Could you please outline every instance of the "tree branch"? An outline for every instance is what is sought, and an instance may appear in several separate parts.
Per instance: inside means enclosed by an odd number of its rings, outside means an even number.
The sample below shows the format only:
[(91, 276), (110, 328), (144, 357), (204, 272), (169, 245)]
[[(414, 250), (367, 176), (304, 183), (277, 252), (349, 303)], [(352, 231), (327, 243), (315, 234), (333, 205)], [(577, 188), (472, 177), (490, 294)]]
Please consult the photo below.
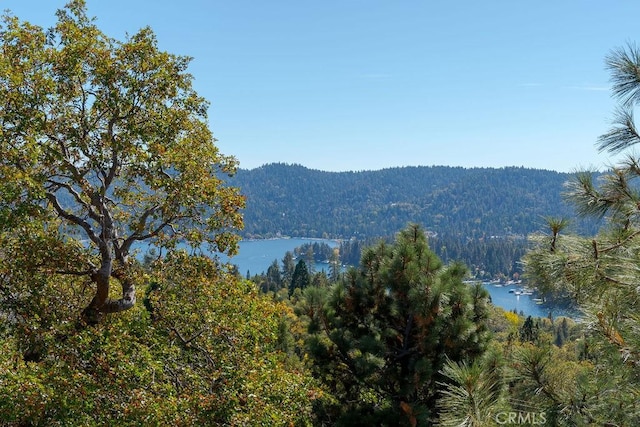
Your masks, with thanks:
[[(70, 154), (63, 141), (59, 138), (54, 135), (46, 134), (46, 137), (57, 143), (59, 146), (64, 147), (65, 156), (62, 160), (65, 166), (71, 173), (71, 177), (80, 185), (84, 188), (90, 188), (91, 186), (84, 176), (88, 173), (89, 169), (82, 172), (78, 169), (70, 157)], [(81, 149), (82, 152), (85, 157), (89, 157), (85, 151)]]
[(175, 326), (170, 326), (170, 331), (174, 332), (181, 342), (185, 348), (193, 348), (201, 352), (204, 356), (209, 364), (213, 367), (216, 367), (215, 362), (208, 351), (202, 347), (196, 344), (192, 344), (190, 343), (196, 339), (205, 332), (205, 328), (200, 329), (199, 331), (194, 334), (191, 338), (185, 339)]
[(57, 198), (54, 193), (48, 192), (44, 194), (53, 206), (58, 215), (67, 220), (81, 227), (86, 232), (88, 237), (101, 248), (101, 252), (103, 249), (107, 250), (106, 244), (95, 232), (89, 223), (83, 219), (71, 213), (66, 211), (60, 204)]
[(113, 130), (113, 127), (115, 123), (115, 119), (109, 120), (108, 129), (108, 136), (112, 145), (112, 152), (111, 165), (108, 173), (105, 179), (104, 185), (105, 191), (109, 188), (115, 177), (118, 167), (119, 167), (118, 152), (114, 146), (115, 138)]
[(93, 209), (90, 204), (83, 200), (81, 196), (69, 183), (65, 183), (59, 182), (50, 178), (46, 181), (60, 188), (66, 189), (74, 198), (77, 202), (87, 209), (89, 216), (96, 221), (99, 222), (101, 218)]
[(182, 335), (175, 327), (171, 327), (170, 330), (174, 332), (178, 337), (184, 345), (189, 345), (190, 342), (198, 338), (205, 330), (205, 328), (202, 328), (191, 337), (187, 339), (185, 339)]
[[(139, 219), (135, 229), (133, 233), (127, 238), (126, 238), (121, 247), (123, 251), (128, 252), (130, 248), (134, 241), (139, 240), (144, 240), (151, 237), (155, 236), (161, 229), (154, 234), (150, 233), (146, 235), (142, 235), (141, 233), (146, 227), (148, 218), (159, 209), (159, 205), (156, 204), (143, 212)], [(166, 226), (166, 222), (165, 225), (161, 225), (162, 229)]]
[(640, 235), (640, 230), (636, 230), (624, 239), (621, 241), (613, 245), (606, 248), (602, 249), (599, 250), (600, 253), (605, 252), (607, 252), (618, 248), (622, 246), (637, 236)]
[(171, 223), (176, 220), (183, 218), (183, 216), (175, 216), (169, 218), (162, 223), (158, 226), (152, 231), (146, 234), (141, 235), (135, 232), (130, 236), (126, 239), (122, 246), (123, 250), (126, 246), (127, 252), (134, 241), (140, 241), (149, 239), (157, 236), (161, 231), (167, 227), (171, 228), (174, 233), (178, 234)]

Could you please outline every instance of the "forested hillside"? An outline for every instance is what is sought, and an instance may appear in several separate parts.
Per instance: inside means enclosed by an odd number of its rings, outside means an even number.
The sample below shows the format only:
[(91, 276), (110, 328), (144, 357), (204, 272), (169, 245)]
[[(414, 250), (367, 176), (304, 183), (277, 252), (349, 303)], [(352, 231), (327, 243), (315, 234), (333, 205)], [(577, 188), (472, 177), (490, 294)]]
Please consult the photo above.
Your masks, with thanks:
[[(0, 426), (400, 426), (478, 426), (515, 425), (586, 426), (640, 426), (640, 331), (638, 314), (640, 273), (640, 157), (632, 153), (595, 182), (591, 172), (576, 173), (565, 190), (580, 214), (605, 220), (602, 228), (592, 237), (568, 233), (566, 216), (575, 217), (560, 197), (567, 174), (523, 169), (400, 168), (371, 172), (331, 173), (278, 164), (235, 175), (236, 158), (221, 154), (208, 127), (207, 101), (195, 92), (187, 58), (162, 51), (149, 26), (119, 41), (104, 34), (87, 13), (85, 0), (70, 0), (48, 30), (5, 13), (0, 20), (0, 189)], [(466, 283), (468, 266), (476, 277), (491, 271), (512, 274), (527, 234), (547, 223), (548, 233), (530, 236), (531, 247), (522, 259), (527, 285), (544, 294), (558, 293), (576, 303), (585, 316), (579, 322), (555, 316), (533, 319), (494, 307), (483, 284)], [(618, 154), (640, 143), (632, 112), (640, 106), (640, 49), (633, 44), (607, 57), (619, 106), (614, 127), (600, 138), (600, 148)], [(248, 236), (294, 235), (346, 237), (338, 249), (315, 243), (275, 260), (265, 274), (244, 278), (228, 262), (197, 249), (204, 247), (229, 257), (236, 252), (245, 217)], [(134, 243), (147, 242), (159, 250), (139, 261)], [(312, 267), (318, 256), (328, 262), (329, 274)], [(355, 265), (343, 271), (339, 257)]]
[[(563, 186), (571, 174), (517, 167), (504, 168), (420, 167), (389, 168), (377, 171), (345, 172), (327, 172), (309, 169), (302, 166), (277, 163), (250, 170), (239, 170), (232, 182), (247, 198), (244, 237), (271, 237), (279, 235), (340, 238), (390, 236), (411, 222), (420, 223), (430, 232), (467, 238), (487, 236), (524, 235), (544, 228), (544, 216), (575, 217), (573, 210), (562, 199)], [(595, 230), (594, 223), (576, 222), (571, 225), (579, 233), (590, 234)]]

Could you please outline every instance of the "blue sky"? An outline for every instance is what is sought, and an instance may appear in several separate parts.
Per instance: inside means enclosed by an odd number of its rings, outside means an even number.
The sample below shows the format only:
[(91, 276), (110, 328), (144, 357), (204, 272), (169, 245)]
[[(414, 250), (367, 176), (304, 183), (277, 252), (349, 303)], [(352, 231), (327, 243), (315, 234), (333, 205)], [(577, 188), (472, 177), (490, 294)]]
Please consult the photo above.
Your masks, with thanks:
[[(636, 30), (640, 3), (631, 0), (589, 1), (505, 1), (329, 0), (320, 1), (286, 0), (172, 0), (87, 0), (89, 14), (97, 17), (98, 26), (108, 35), (120, 39), (148, 25), (156, 32), (162, 50), (194, 57), (191, 68), (197, 91), (211, 102), (209, 120), (222, 153), (237, 156), (243, 169), (273, 162), (297, 163), (317, 170), (369, 170), (408, 165), (445, 165), (471, 167), (521, 166), (562, 171), (606, 166), (614, 160), (609, 154), (599, 154), (594, 146), (598, 136), (608, 130), (615, 104), (609, 93), (609, 78), (603, 59), (612, 49), (640, 40)], [(0, 0), (0, 9), (9, 9), (21, 19), (46, 27), (55, 21), (54, 13), (66, 0)]]

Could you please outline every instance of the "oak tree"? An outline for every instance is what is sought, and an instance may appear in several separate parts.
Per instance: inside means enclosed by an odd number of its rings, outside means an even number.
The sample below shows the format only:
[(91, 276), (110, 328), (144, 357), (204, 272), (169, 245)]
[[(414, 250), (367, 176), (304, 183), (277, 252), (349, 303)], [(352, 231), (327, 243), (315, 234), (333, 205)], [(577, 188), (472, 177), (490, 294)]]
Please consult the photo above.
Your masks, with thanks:
[[(189, 256), (183, 251), (174, 251), (161, 259), (154, 261), (148, 273), (150, 285), (139, 299), (143, 302), (117, 316), (110, 316), (97, 328), (76, 328), (71, 324), (57, 322), (41, 334), (41, 346), (46, 347), (46, 355), (38, 361), (22, 357), (23, 329), (9, 336), (2, 333), (4, 322), (0, 324), (0, 424), (12, 426), (106, 426), (170, 426), (311, 425), (313, 402), (320, 394), (308, 370), (294, 355), (283, 350), (289, 328), (296, 329), (296, 320), (291, 308), (261, 293), (253, 283), (241, 279), (218, 262), (206, 256)], [(71, 296), (70, 287), (57, 288), (58, 294)], [(55, 285), (74, 278), (66, 276), (55, 280)], [(38, 314), (48, 318), (45, 305)]]
[[(197, 247), (208, 244), (213, 251), (234, 253), (238, 239), (236, 232), (242, 225), (243, 198), (237, 188), (225, 185), (224, 176), (235, 174), (237, 160), (219, 152), (207, 120), (208, 102), (193, 89), (193, 78), (187, 70), (191, 58), (160, 51), (152, 29), (144, 28), (120, 41), (107, 36), (96, 25), (96, 20), (87, 16), (85, 0), (71, 0), (57, 15), (57, 23), (48, 30), (20, 20), (9, 13), (4, 15), (0, 28), (0, 230), (10, 234), (16, 230), (18, 218), (41, 222), (43, 230), (55, 231), (64, 242), (80, 241), (86, 250), (73, 266), (53, 256), (46, 268), (48, 272), (89, 277), (95, 288), (95, 294), (83, 313), (85, 320), (96, 322), (105, 314), (127, 310), (136, 303), (135, 287), (130, 258), (136, 244), (146, 240), (161, 248), (173, 248), (180, 242)], [(109, 294), (114, 279), (121, 289), (120, 297)]]

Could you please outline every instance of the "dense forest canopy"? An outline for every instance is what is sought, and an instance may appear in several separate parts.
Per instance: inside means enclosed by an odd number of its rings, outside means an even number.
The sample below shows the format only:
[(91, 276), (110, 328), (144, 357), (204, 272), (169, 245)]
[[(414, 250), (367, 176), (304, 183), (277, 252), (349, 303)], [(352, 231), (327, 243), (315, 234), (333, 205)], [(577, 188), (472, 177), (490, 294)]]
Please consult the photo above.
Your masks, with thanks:
[[(598, 220), (577, 218), (572, 206), (564, 201), (562, 195), (571, 174), (517, 167), (504, 168), (418, 167), (391, 168), (377, 171), (343, 172), (327, 172), (309, 169), (302, 166), (278, 163), (250, 170), (239, 169), (231, 181), (248, 198), (244, 213), (245, 227), (241, 234), (249, 239), (282, 236), (328, 237), (343, 239), (339, 251), (340, 263), (347, 265), (358, 265), (361, 249), (381, 239), (393, 240), (395, 234), (409, 222), (419, 223), (428, 231), (431, 249), (446, 262), (457, 260), (465, 262), (474, 277), (485, 279), (500, 277), (511, 278), (522, 273), (520, 260), (530, 245), (526, 237), (545, 228), (547, 216), (573, 218), (568, 223), (568, 229), (580, 234), (591, 235), (597, 230)], [(318, 262), (328, 259), (327, 255), (317, 252)]]
[[(570, 178), (571, 174), (515, 167), (494, 169), (490, 168), (468, 168), (439, 166), (390, 168), (376, 171), (344, 172), (326, 172), (288, 164), (270, 164), (251, 170), (240, 169), (230, 182), (237, 186), (248, 199), (244, 213), (245, 227), (243, 233), (245, 237), (273, 237), (279, 235), (312, 237), (357, 238), (392, 236), (410, 222), (421, 223), (428, 232), (467, 238), (514, 235), (524, 236), (544, 228), (544, 216), (574, 217), (574, 209), (563, 200), (564, 183)], [(571, 225), (572, 229), (582, 234), (594, 234), (596, 221), (576, 219)]]

